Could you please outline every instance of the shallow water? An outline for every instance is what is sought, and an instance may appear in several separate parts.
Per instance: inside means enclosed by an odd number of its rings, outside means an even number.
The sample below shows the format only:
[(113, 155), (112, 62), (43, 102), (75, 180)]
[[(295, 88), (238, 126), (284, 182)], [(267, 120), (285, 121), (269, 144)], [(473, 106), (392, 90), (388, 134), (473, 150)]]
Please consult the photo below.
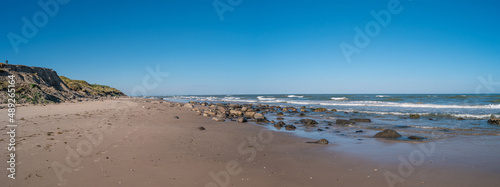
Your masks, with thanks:
[[(500, 116), (500, 105), (497, 101), (500, 99), (500, 95), (468, 94), (470, 95), (434, 94), (347, 94), (343, 95), (329, 94), (289, 94), (287, 95), (234, 95), (170, 96), (160, 97), (170, 101), (187, 102), (192, 100), (197, 101), (208, 102), (268, 104), (271, 105), (299, 107), (304, 106), (312, 108), (323, 107), (329, 109), (337, 109), (338, 112), (326, 113), (306, 113), (307, 117), (320, 120), (329, 121), (335, 121), (336, 119), (367, 118), (371, 119), (372, 123), (360, 123), (356, 124), (356, 128), (374, 129), (393, 128), (400, 129), (397, 131), (406, 131), (418, 133), (423, 133), (431, 131), (440, 131), (451, 133), (469, 135), (500, 135), (500, 126), (488, 124), (487, 119)], [(297, 118), (299, 114), (286, 114), (285, 119), (291, 122)], [(418, 114), (422, 117), (418, 119), (409, 119), (409, 114)]]

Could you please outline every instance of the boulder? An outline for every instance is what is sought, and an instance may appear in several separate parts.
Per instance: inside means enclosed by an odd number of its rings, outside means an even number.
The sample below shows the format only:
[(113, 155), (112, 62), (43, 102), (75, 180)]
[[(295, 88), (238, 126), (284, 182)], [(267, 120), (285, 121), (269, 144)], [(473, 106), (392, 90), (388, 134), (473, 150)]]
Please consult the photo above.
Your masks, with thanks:
[(364, 119), (356, 118), (354, 119), (350, 119), (350, 121), (357, 122), (366, 122), (364, 123), (368, 122), (372, 122), (371, 121), (370, 119)]
[(487, 123), (492, 124), (500, 125), (500, 118), (492, 118), (488, 120)]
[(248, 111), (246, 112), (245, 112), (244, 116), (247, 117), (253, 118), (256, 113), (257, 112), (249, 111), (251, 112)]
[(390, 129), (385, 129), (381, 132), (378, 133), (373, 137), (378, 138), (397, 138), (401, 137), (401, 133), (400, 135), (397, 131)]
[(330, 110), (333, 112), (337, 112), (337, 110), (335, 109)]
[(284, 126), (286, 130), (294, 130), (297, 128), (293, 125), (286, 125)]
[(316, 112), (324, 112), (329, 111), (325, 108), (317, 108), (313, 111)]
[(243, 112), (238, 110), (230, 110), (230, 114), (237, 116), (243, 116)]
[(238, 120), (239, 123), (246, 123), (247, 121), (248, 120), (244, 117), (239, 117)]
[(217, 110), (224, 113), (227, 111), (227, 108), (219, 106), (218, 108), (217, 106)]
[(283, 116), (285, 115), (281, 112), (277, 113), (277, 116)]
[(282, 117), (279, 117), (275, 119), (279, 120), (284, 120), (284, 118)]
[(274, 127), (278, 128), (278, 129), (285, 126), (286, 124), (282, 121), (277, 122), (275, 125), (274, 123)]
[(222, 119), (227, 118), (227, 115), (224, 113), (217, 113), (215, 116), (219, 118), (224, 118)]
[(420, 140), (427, 139), (425, 137), (417, 136), (409, 136), (408, 139), (413, 140)]
[(319, 123), (315, 121), (316, 120), (308, 119), (302, 119), (301, 118), (300, 123), (307, 126), (315, 126)]
[(409, 117), (412, 119), (416, 119), (420, 118), (420, 115), (416, 114), (411, 114)]
[(292, 107), (285, 107), (287, 108), (283, 108), (282, 111), (284, 112), (297, 113), (298, 111), (296, 108)]
[(348, 125), (355, 124), (355, 122), (353, 121), (341, 119), (337, 119), (336, 122), (337, 125)]
[(260, 123), (270, 123), (268, 122), (270, 121), (265, 118), (261, 119), (263, 118), (261, 118), (255, 119), (255, 122)]
[(259, 113), (255, 113), (253, 117), (256, 119), (265, 119), (265, 116), (263, 114)]

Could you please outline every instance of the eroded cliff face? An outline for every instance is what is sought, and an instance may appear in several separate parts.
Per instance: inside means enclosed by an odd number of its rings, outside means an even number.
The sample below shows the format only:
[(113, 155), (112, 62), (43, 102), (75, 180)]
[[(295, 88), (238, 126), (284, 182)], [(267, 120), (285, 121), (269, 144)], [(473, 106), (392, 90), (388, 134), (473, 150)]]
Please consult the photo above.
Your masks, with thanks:
[(16, 95), (16, 103), (30, 103), (34, 104), (49, 103), (57, 103), (75, 99), (98, 99), (102, 97), (117, 96), (124, 96), (125, 94), (118, 90), (107, 86), (99, 85), (91, 85), (84, 81), (74, 80), (60, 76), (52, 69), (37, 67), (32, 67), (21, 65), (13, 65), (0, 63), (0, 103), (7, 103), (7, 94), (9, 75), (14, 75)]

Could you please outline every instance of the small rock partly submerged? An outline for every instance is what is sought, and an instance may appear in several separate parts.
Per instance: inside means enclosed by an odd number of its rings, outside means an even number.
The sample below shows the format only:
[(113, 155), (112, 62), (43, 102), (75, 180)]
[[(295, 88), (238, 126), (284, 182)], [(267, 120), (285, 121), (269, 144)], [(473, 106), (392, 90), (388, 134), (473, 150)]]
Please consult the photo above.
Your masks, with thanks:
[(397, 131), (390, 129), (385, 129), (381, 132), (378, 133), (373, 137), (378, 138), (397, 138), (401, 137), (401, 133), (400, 135)]

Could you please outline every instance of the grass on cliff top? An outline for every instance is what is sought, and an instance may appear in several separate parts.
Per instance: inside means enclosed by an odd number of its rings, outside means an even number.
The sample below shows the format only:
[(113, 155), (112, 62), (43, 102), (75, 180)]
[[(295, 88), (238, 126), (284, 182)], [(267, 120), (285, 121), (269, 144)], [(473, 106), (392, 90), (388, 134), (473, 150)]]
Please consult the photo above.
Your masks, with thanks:
[(63, 76), (59, 76), (64, 83), (68, 86), (68, 88), (74, 91), (81, 92), (86, 92), (91, 94), (92, 95), (104, 96), (108, 95), (115, 96), (119, 96), (124, 95), (122, 92), (114, 88), (104, 85), (93, 84), (89, 84), (88, 82), (81, 80), (73, 80)]

